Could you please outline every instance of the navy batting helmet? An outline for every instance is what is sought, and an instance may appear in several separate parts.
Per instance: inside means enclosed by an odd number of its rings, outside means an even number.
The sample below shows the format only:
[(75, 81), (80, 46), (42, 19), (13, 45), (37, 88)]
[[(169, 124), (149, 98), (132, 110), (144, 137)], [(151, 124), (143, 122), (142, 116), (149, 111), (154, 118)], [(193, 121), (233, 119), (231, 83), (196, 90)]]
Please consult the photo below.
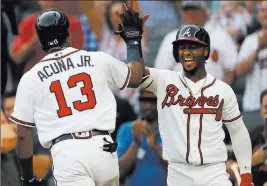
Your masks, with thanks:
[(179, 63), (179, 57), (178, 48), (180, 43), (186, 41), (190, 41), (198, 43), (209, 48), (209, 51), (207, 56), (205, 56), (206, 61), (209, 57), (210, 49), (210, 38), (208, 32), (203, 28), (199, 26), (193, 25), (184, 25), (179, 28), (179, 29), (176, 36), (176, 40), (172, 42), (173, 46), (173, 55), (177, 63), (178, 61)]
[(35, 23), (35, 27), (41, 48), (45, 51), (46, 51), (65, 42), (69, 34), (68, 27), (69, 29), (69, 22), (67, 16), (61, 11), (57, 9), (48, 9), (48, 10), (41, 14), (37, 19)]

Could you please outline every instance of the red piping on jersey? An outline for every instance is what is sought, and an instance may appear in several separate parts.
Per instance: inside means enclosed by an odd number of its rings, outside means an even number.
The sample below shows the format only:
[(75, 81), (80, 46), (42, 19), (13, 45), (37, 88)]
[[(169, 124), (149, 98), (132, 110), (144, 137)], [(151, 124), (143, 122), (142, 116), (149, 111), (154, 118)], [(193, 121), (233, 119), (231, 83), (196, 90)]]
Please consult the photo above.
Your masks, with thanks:
[(23, 121), (16, 118), (12, 116), (11, 115), (9, 119), (15, 121), (13, 122), (17, 122), (19, 124), (30, 126), (32, 127), (36, 125), (33, 123)]
[(222, 122), (227, 123), (228, 122), (232, 122), (240, 118), (241, 116), (241, 114), (236, 117), (232, 119), (228, 120), (222, 120)]
[[(189, 160), (188, 160), (190, 152), (190, 119), (191, 115), (189, 112), (187, 120), (187, 145), (186, 160), (188, 164), (189, 162)], [(183, 85), (187, 88), (188, 88), (185, 83), (184, 83), (180, 77), (179, 75), (179, 77)], [(189, 92), (190, 96), (192, 96), (191, 92)], [(193, 106), (189, 106), (189, 109), (193, 108), (191, 107)]]
[[(203, 114), (201, 114), (200, 117), (200, 123), (199, 134), (198, 145), (199, 155), (200, 153), (201, 164), (203, 164), (203, 155), (201, 149), (201, 142), (202, 128), (203, 124), (202, 126)], [(201, 96), (204, 97), (204, 90), (210, 87), (215, 83), (216, 79), (214, 77), (214, 80), (209, 84), (201, 89)], [(204, 105), (201, 107), (204, 108)]]
[(222, 119), (222, 115), (223, 109), (224, 99), (222, 99), (217, 110), (217, 112), (215, 118), (216, 121), (220, 121)]
[(222, 99), (218, 108), (186, 108), (183, 110), (184, 114), (215, 114), (215, 119), (216, 121), (220, 121), (222, 117), (222, 112), (224, 101), (224, 99)]
[(71, 52), (57, 58), (51, 58), (39, 61), (42, 62), (53, 60), (60, 60), (58, 59), (64, 58), (70, 55), (79, 51), (81, 50), (77, 49), (77, 50)]
[(201, 148), (201, 140), (202, 130), (202, 126), (203, 114), (201, 114), (200, 117), (200, 123), (199, 132), (198, 147), (199, 152), (201, 161), (201, 164), (203, 164), (203, 156)]
[(189, 163), (188, 156), (189, 158), (190, 148), (190, 118), (191, 114), (188, 114), (187, 123), (187, 146), (186, 159), (187, 163)]
[(217, 114), (218, 110), (217, 108), (186, 108), (182, 111), (186, 114)]
[(122, 90), (125, 88), (130, 77), (130, 69), (128, 65), (127, 64), (128, 70), (128, 72), (124, 85), (119, 89)]
[[(189, 112), (187, 119), (187, 145), (186, 160), (188, 164), (189, 162), (189, 160), (188, 160), (190, 152), (190, 119), (191, 115)], [(179, 77), (182, 83), (185, 87), (186, 88), (187, 88), (186, 84), (181, 80), (180, 75)], [(191, 92), (189, 92), (190, 96), (192, 96)], [(189, 109), (193, 108), (191, 107), (193, 106), (189, 106)]]
[(180, 77), (179, 75), (180, 80), (185, 87), (188, 88), (185, 83), (184, 83)]

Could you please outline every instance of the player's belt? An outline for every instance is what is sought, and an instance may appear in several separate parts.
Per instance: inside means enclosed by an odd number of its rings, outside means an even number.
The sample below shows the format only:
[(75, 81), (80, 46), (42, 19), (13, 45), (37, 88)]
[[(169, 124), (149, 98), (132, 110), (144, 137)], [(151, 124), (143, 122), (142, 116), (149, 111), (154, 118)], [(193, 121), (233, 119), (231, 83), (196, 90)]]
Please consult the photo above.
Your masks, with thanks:
[(80, 132), (74, 133), (64, 134), (58, 137), (53, 140), (52, 141), (52, 145), (54, 145), (59, 142), (69, 139), (89, 139), (94, 136), (101, 135), (109, 135), (109, 132), (108, 131), (94, 130), (90, 130), (92, 131)]

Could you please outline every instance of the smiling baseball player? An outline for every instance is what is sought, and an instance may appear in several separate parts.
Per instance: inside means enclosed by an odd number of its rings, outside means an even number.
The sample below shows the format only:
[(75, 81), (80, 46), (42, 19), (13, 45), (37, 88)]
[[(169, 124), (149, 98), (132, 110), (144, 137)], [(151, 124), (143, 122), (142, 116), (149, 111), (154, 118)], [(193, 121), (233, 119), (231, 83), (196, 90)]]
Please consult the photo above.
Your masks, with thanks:
[(119, 14), (123, 25), (118, 32), (127, 45), (127, 53), (128, 65), (102, 52), (89, 52), (71, 47), (68, 40), (69, 32), (68, 33), (69, 23), (67, 16), (63, 12), (56, 9), (50, 9), (41, 14), (36, 21), (36, 30), (41, 47), (48, 54), (28, 72), (21, 79), (17, 91), (14, 110), (10, 119), (18, 124), (18, 138), (17, 151), (21, 173), (22, 185), (27, 186), (39, 185), (40, 181), (34, 177), (32, 169), (32, 134), (31, 127), (36, 126), (40, 142), (43, 147), (51, 150), (53, 161), (53, 174), (58, 186), (117, 186), (119, 182), (119, 176), (118, 159), (116, 155), (116, 145), (109, 134), (114, 130), (116, 117), (116, 102), (109, 86), (114, 86), (121, 89), (128, 87), (137, 87), (142, 79), (144, 65), (142, 61), (141, 41), (144, 21), (148, 18), (148, 14), (139, 19), (138, 13), (129, 9), (123, 4), (124, 13)]
[(173, 55), (177, 63), (180, 61), (184, 69), (180, 72), (151, 68), (146, 68), (145, 73), (141, 87), (151, 91), (157, 96), (157, 104), (160, 134), (161, 134), (163, 146), (163, 157), (169, 162), (168, 171), (168, 186), (184, 185), (189, 186), (232, 186), (226, 171), (227, 150), (223, 140), (225, 135), (221, 125), (225, 124), (230, 134), (235, 155), (239, 164), (241, 177), (241, 186), (252, 186), (251, 165), (251, 159), (252, 155), (250, 138), (241, 116), (235, 94), (230, 86), (207, 73), (205, 69), (205, 61), (209, 58), (210, 48), (210, 40), (208, 32), (204, 28), (194, 25), (183, 25), (178, 31), (176, 39), (173, 43)]

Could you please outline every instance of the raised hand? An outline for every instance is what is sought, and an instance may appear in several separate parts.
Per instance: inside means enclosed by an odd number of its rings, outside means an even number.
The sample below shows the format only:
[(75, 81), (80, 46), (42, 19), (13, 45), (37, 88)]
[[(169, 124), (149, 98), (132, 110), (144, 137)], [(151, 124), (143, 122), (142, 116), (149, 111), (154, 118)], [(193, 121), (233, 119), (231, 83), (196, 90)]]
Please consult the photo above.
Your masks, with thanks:
[(134, 140), (137, 144), (141, 144), (142, 140), (142, 137), (145, 135), (147, 135), (151, 133), (152, 132), (150, 128), (148, 127), (148, 123), (145, 121), (141, 120), (137, 120), (133, 122), (132, 129), (132, 133)]
[(140, 18), (139, 15), (139, 13), (134, 11), (132, 8), (132, 7), (131, 3), (125, 4), (124, 2), (122, 5), (123, 11), (122, 13), (116, 12), (117, 16), (119, 16), (121, 20), (121, 24), (118, 25), (118, 31), (115, 31), (115, 34), (119, 34), (124, 40), (126, 43), (131, 40), (134, 40), (139, 41), (142, 39), (143, 27), (144, 24), (147, 19), (148, 19), (149, 15), (145, 15)]

